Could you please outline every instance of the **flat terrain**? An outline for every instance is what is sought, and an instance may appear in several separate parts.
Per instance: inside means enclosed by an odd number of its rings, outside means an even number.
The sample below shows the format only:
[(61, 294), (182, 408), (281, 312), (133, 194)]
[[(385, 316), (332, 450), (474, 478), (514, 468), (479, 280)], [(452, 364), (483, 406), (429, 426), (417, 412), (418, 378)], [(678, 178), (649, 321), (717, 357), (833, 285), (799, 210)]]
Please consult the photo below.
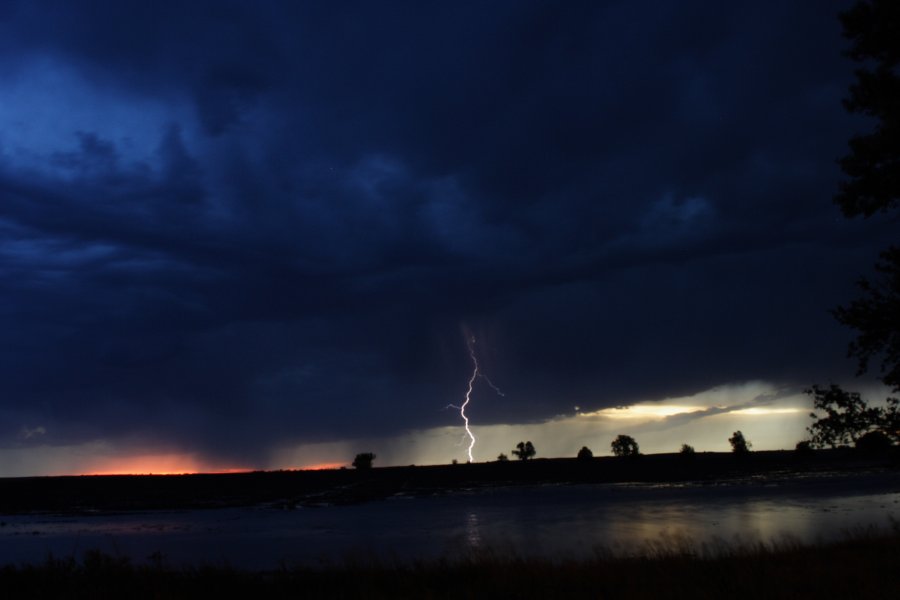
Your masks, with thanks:
[[(664, 536), (635, 553), (598, 549), (569, 558), (559, 551), (536, 557), (525, 547), (475, 543), (467, 552), (435, 558), (418, 551), (406, 562), (374, 545), (367, 554), (347, 553), (345, 560), (264, 562), (264, 567), (213, 558), (235, 554), (219, 552), (221, 546), (254, 553), (281, 542), (275, 553), (298, 546), (324, 552), (318, 543), (333, 536), (340, 543), (342, 530), (379, 523), (392, 511), (408, 524), (419, 506), (434, 504), (468, 507), (454, 522), (464, 523), (471, 510), (485, 518), (477, 531), (490, 543), (489, 527), (499, 513), (516, 520), (518, 512), (506, 510), (508, 497), (542, 498), (600, 493), (601, 513), (583, 510), (598, 498), (563, 505), (569, 517), (587, 512), (587, 522), (604, 515), (620, 524), (620, 507), (645, 494), (641, 486), (663, 486), (663, 495), (711, 497), (712, 504), (689, 503), (696, 514), (698, 506), (716, 506), (716, 498), (798, 488), (814, 496), (836, 484), (842, 494), (850, 485), (865, 503), (868, 482), (895, 490), (900, 471), (897, 456), (865, 456), (853, 451), (822, 451), (804, 455), (793, 452), (756, 452), (744, 457), (723, 453), (700, 453), (689, 459), (673, 454), (643, 456), (635, 459), (548, 459), (518, 462), (322, 471), (291, 471), (169, 476), (97, 476), (0, 479), (0, 514), (19, 514), (0, 523), (9, 532), (20, 521), (32, 521), (21, 538), (9, 533), (6, 540), (17, 558), (0, 565), (0, 587), (8, 597), (134, 598), (179, 598), (244, 596), (330, 598), (466, 598), (473, 597), (658, 598), (896, 598), (900, 592), (900, 570), (896, 569), (900, 538), (897, 520), (892, 528), (853, 528), (836, 540), (813, 543), (790, 537), (768, 543), (709, 544), (704, 538)], [(97, 530), (105, 521), (135, 518), (117, 511), (261, 506), (291, 507), (362, 503), (395, 496), (429, 496), (486, 487), (485, 494), (457, 494), (419, 502), (376, 502), (367, 506), (297, 511), (237, 509), (256, 517), (251, 532), (262, 522), (286, 525), (279, 535), (248, 535), (246, 521), (237, 520), (237, 530), (210, 529), (206, 517), (229, 511), (188, 512), (192, 528), (142, 528), (133, 536), (123, 529)], [(408, 528), (425, 530), (430, 545), (439, 545), (446, 519), (431, 511)], [(561, 488), (560, 484), (635, 483), (636, 487)], [(163, 543), (171, 536), (172, 547), (187, 548), (192, 560), (182, 564)], [(653, 515), (670, 523), (665, 501), (654, 504)], [(71, 539), (53, 525), (59, 521), (75, 523)], [(825, 522), (841, 515), (815, 508)], [(400, 536), (384, 541), (409, 543), (412, 537)], [(487, 504), (474, 507), (471, 498), (487, 498)], [(702, 518), (726, 521), (704, 509)], [(618, 498), (603, 505), (604, 493)], [(27, 554), (28, 547), (41, 548), (40, 554)], [(541, 510), (553, 509), (551, 503), (539, 502)], [(147, 512), (153, 519), (170, 514)], [(142, 547), (141, 534), (151, 546)], [(314, 521), (314, 530), (301, 526)]]
[(0, 515), (42, 512), (69, 513), (141, 510), (212, 508), (269, 505), (285, 507), (362, 503), (398, 495), (418, 496), (477, 487), (544, 484), (633, 483), (661, 484), (682, 482), (709, 483), (738, 480), (803, 478), (821, 474), (889, 471), (900, 472), (898, 456), (867, 456), (851, 450), (824, 450), (805, 454), (789, 451), (754, 452), (743, 457), (727, 453), (699, 453), (690, 458), (674, 454), (647, 455), (634, 458), (553, 459), (449, 465), (375, 468), (369, 470), (281, 471), (222, 474), (41, 477), (0, 479)]

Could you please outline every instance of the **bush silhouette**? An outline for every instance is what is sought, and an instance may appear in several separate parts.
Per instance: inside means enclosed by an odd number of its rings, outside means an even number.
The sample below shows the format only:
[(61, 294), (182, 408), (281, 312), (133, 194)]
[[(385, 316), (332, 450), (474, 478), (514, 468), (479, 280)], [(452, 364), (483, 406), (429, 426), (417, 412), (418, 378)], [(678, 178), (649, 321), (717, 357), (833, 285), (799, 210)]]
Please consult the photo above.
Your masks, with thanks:
[(497, 461), (500, 462), (507, 462), (508, 460), (508, 456), (504, 453), (500, 453), (497, 457)]
[(694, 447), (685, 443), (681, 447), (679, 454), (684, 458), (693, 458), (696, 453)]
[(891, 448), (892, 443), (889, 437), (883, 431), (870, 431), (859, 438), (855, 444), (856, 449), (866, 453), (875, 454), (879, 454), (887, 452)]
[(798, 454), (807, 455), (811, 455), (813, 452), (812, 443), (808, 440), (803, 440), (796, 443), (795, 450)]
[(357, 454), (352, 464), (353, 467), (359, 470), (370, 469), (374, 460), (377, 456), (373, 453), (370, 452), (366, 453), (361, 453)]
[(577, 454), (577, 459), (583, 461), (589, 461), (593, 458), (593, 454), (591, 450), (587, 447), (583, 446)]

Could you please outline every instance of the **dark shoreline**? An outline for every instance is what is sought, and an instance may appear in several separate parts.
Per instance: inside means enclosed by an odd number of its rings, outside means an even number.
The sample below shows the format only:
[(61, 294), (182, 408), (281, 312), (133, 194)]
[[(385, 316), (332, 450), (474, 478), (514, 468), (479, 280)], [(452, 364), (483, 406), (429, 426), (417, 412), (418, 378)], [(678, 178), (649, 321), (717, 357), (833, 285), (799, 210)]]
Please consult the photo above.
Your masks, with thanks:
[(757, 480), (799, 480), (837, 474), (848, 476), (880, 473), (900, 476), (900, 463), (897, 453), (878, 456), (864, 455), (852, 450), (824, 450), (803, 454), (791, 451), (762, 451), (739, 457), (730, 453), (699, 453), (689, 458), (676, 454), (659, 454), (628, 458), (602, 457), (583, 462), (575, 459), (540, 459), (516, 462), (374, 468), (369, 470), (281, 471), (217, 474), (38, 477), (0, 479), (0, 514), (113, 512), (118, 511), (198, 509), (268, 505), (285, 508), (364, 503), (399, 495), (424, 496), (483, 487), (553, 484), (600, 484), (604, 483), (665, 484), (687, 483), (707, 485), (735, 482), (751, 485)]

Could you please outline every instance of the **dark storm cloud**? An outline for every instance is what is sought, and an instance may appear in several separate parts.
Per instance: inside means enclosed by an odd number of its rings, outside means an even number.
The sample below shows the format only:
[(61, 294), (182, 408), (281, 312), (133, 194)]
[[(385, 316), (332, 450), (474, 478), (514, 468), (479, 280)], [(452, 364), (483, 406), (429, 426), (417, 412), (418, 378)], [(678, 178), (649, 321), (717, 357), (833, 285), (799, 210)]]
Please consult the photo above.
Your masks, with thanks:
[[(42, 442), (59, 443), (136, 433), (234, 456), (263, 455), (269, 443), (390, 432), (449, 421), (439, 408), (460, 398), (469, 370), (463, 331), (475, 334), (485, 367), (508, 394), (476, 408), (483, 423), (540, 420), (580, 405), (588, 410), (755, 378), (795, 385), (847, 374), (843, 356), (848, 335), (832, 322), (826, 311), (852, 294), (852, 280), (871, 263), (884, 228), (844, 222), (830, 203), (846, 138), (861, 125), (839, 107), (852, 69), (843, 58), (836, 3), (577, 2), (425, 3), (234, 3), (6, 2), (0, 16), (0, 76), (21, 92), (0, 113), (15, 128), (0, 132), (0, 256), (4, 440), (43, 426)], [(119, 121), (72, 108), (80, 93), (114, 106), (152, 106)], [(77, 83), (29, 105), (28, 82), (60, 70)]]

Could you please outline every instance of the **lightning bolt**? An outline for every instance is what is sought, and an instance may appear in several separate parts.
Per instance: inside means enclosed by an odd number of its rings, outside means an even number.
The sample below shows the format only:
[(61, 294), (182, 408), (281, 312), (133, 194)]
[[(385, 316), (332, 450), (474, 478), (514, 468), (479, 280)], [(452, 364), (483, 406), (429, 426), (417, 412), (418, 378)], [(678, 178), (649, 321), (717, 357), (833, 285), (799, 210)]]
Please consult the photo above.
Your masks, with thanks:
[(470, 356), (473, 362), (474, 367), (472, 375), (468, 383), (468, 388), (465, 396), (465, 400), (460, 407), (460, 413), (463, 420), (466, 433), (470, 439), (470, 442), (467, 450), (469, 462), (473, 462), (473, 456), (472, 451), (476, 442), (476, 438), (472, 432), (469, 425), (469, 419), (465, 412), (466, 407), (470, 402), (475, 380), (477, 379), (479, 370), (477, 359), (474, 350), (475, 337), (472, 337), (468, 345)]
[(465, 400), (460, 407), (453, 405), (448, 405), (448, 408), (452, 407), (458, 409), (463, 420), (466, 435), (469, 439), (469, 444), (467, 449), (468, 461), (474, 463), (473, 454), (473, 449), (477, 440), (470, 427), (470, 421), (465, 411), (470, 402), (476, 381), (479, 377), (485, 380), (490, 387), (500, 396), (504, 396), (504, 393), (495, 385), (490, 380), (486, 375), (480, 373), (474, 346), (476, 340), (473, 336), (467, 343), (467, 345), (473, 365), (473, 371), (468, 383), (468, 387), (465, 396)]

